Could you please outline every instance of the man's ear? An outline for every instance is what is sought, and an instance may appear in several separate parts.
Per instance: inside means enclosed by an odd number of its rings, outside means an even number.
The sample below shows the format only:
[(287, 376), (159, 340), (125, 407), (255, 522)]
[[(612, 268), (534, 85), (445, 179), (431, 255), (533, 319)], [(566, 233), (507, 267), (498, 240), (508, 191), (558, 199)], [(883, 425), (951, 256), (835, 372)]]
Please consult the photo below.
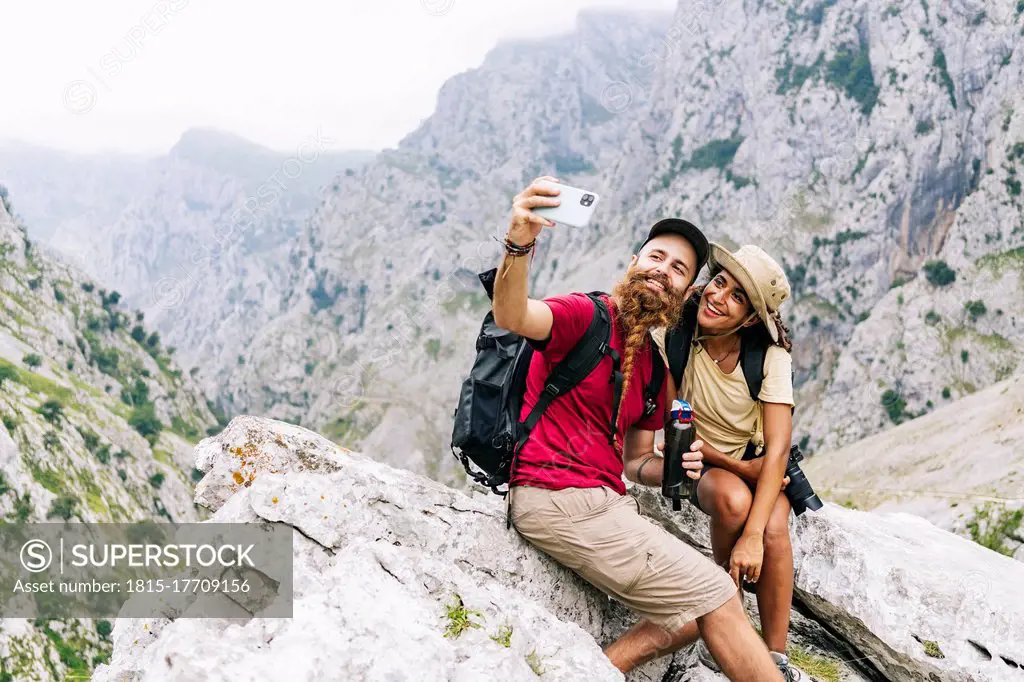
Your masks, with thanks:
[(638, 256), (637, 254), (633, 254), (632, 256), (628, 267), (630, 268), (632, 267), (636, 264), (638, 260)]

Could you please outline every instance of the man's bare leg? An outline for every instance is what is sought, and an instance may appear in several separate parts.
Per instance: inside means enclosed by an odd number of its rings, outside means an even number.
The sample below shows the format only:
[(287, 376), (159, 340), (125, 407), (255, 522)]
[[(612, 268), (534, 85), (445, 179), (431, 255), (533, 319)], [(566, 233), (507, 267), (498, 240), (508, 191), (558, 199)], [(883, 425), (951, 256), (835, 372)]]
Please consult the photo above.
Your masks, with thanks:
[(700, 635), (696, 621), (691, 621), (670, 635), (664, 629), (647, 619), (641, 619), (614, 642), (604, 649), (604, 653), (619, 670), (624, 673), (659, 657), (670, 654), (696, 641)]
[(685, 625), (671, 635), (647, 619), (641, 620), (603, 651), (611, 662), (623, 673), (661, 656), (670, 654), (694, 642), (699, 636), (703, 636), (709, 649), (729, 679), (746, 681), (781, 680), (781, 676), (765, 645), (750, 623), (737, 594), (716, 610)]
[(750, 623), (738, 593), (718, 609), (697, 619), (699, 630), (711, 653), (729, 679), (735, 681), (782, 681), (781, 673), (771, 657), (766, 646)]

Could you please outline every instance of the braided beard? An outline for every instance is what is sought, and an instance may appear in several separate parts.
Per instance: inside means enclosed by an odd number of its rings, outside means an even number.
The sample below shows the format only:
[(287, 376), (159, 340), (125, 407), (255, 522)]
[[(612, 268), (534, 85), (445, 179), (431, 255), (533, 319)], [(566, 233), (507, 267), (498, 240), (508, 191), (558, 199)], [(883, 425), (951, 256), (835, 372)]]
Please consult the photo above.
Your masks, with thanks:
[[(636, 355), (642, 348), (652, 328), (664, 326), (671, 329), (679, 322), (686, 291), (673, 291), (667, 278), (659, 273), (629, 269), (622, 280), (617, 283), (612, 291), (616, 304), (616, 322), (622, 325), (625, 341), (622, 356), (623, 387), (620, 402), (620, 412), (630, 387)], [(648, 288), (648, 280), (658, 281), (666, 288), (659, 293)]]

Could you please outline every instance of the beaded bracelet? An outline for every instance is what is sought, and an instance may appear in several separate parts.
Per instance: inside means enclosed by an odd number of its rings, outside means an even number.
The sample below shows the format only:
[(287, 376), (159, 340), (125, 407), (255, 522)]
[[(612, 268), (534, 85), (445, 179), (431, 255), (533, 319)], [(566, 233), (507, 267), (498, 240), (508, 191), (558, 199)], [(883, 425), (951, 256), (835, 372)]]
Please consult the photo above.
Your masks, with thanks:
[(506, 235), (504, 242), (502, 242), (495, 237), (494, 239), (504, 245), (507, 254), (516, 257), (528, 255), (534, 248), (536, 244), (536, 238), (527, 245), (520, 245), (516, 244), (509, 239), (508, 235)]

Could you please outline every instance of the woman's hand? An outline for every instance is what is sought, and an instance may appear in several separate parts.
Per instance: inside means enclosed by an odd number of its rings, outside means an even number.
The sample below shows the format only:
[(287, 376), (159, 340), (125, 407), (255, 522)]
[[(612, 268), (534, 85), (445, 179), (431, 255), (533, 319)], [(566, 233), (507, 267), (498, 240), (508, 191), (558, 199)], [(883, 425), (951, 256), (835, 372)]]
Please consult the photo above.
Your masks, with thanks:
[[(756, 485), (760, 475), (763, 462), (762, 457), (749, 460), (741, 460), (736, 464), (735, 473), (750, 485)], [(788, 476), (784, 476), (780, 490), (784, 490), (790, 480)]]
[(762, 534), (743, 534), (736, 543), (731, 553), (729, 573), (735, 583), (739, 588), (741, 578), (746, 582), (756, 583), (760, 576), (764, 553), (763, 538)]

